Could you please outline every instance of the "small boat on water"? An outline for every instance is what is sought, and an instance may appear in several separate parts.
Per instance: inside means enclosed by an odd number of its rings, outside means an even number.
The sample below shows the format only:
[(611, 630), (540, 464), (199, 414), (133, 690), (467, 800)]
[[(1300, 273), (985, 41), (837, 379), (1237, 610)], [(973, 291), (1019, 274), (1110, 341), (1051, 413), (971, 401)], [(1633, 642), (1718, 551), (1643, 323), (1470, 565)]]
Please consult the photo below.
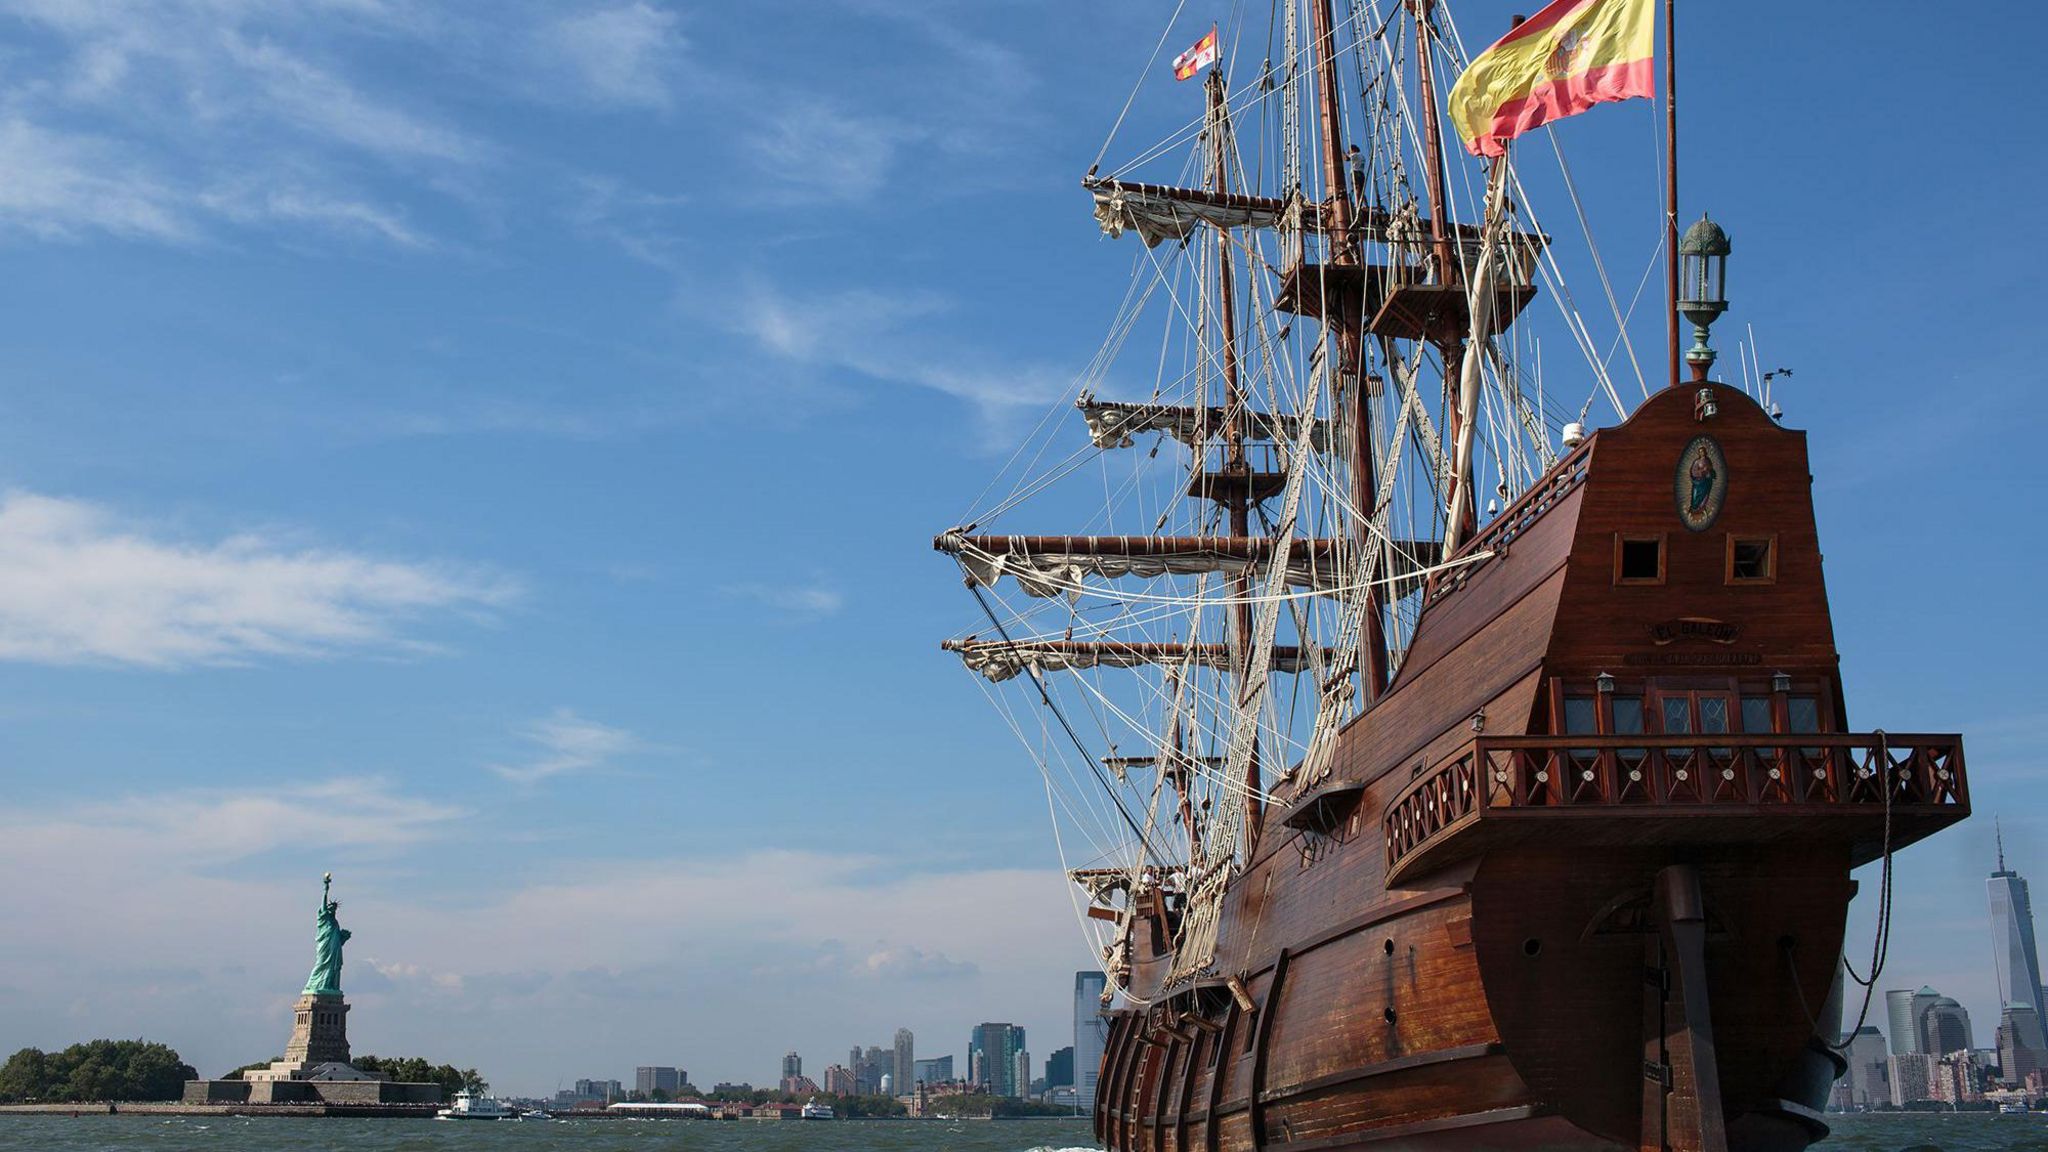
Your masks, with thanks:
[(465, 1090), (457, 1092), (450, 1105), (436, 1112), (436, 1118), (442, 1120), (499, 1120), (520, 1118), (520, 1113), (503, 1105), (494, 1098)]
[(1998, 1113), (2002, 1115), (2011, 1114), (2026, 1115), (2029, 1111), (2028, 1105), (2022, 1101), (2010, 1101), (2002, 1101), (1998, 1106)]
[(832, 1106), (816, 1101), (812, 1101), (803, 1105), (799, 1115), (801, 1120), (835, 1120), (836, 1115)]

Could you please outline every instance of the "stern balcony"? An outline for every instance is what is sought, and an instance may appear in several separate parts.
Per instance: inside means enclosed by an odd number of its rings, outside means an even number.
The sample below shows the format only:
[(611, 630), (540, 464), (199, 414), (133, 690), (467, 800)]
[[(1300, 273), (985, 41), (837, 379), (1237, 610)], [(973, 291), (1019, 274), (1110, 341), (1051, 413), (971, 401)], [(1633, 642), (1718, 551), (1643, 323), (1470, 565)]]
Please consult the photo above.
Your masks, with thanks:
[(1852, 868), (1880, 857), (1888, 839), (1894, 851), (1965, 818), (1970, 812), (1960, 735), (1906, 735), (1878, 732), (1859, 734), (1788, 734), (1479, 736), (1420, 773), (1388, 803), (1382, 815), (1389, 888), (1472, 856), (1534, 839), (1609, 846), (1752, 844), (1784, 840), (1847, 842)]

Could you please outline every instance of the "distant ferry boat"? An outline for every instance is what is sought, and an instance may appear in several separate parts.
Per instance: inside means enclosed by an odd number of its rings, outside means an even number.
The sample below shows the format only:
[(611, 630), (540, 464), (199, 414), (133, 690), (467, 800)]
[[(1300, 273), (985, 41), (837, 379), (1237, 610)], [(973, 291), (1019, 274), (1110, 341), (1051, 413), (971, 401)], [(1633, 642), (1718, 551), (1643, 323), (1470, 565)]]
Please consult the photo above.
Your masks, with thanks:
[(814, 1101), (804, 1104), (800, 1112), (800, 1120), (831, 1120), (836, 1119), (834, 1109), (829, 1105)]
[(449, 1107), (438, 1110), (436, 1119), (447, 1120), (497, 1120), (518, 1118), (518, 1111), (503, 1106), (497, 1099), (464, 1091), (457, 1092)]
[(1999, 1104), (1998, 1109), (1999, 1114), (2027, 1114), (2029, 1110), (2028, 1105), (2021, 1101), (2004, 1101)]

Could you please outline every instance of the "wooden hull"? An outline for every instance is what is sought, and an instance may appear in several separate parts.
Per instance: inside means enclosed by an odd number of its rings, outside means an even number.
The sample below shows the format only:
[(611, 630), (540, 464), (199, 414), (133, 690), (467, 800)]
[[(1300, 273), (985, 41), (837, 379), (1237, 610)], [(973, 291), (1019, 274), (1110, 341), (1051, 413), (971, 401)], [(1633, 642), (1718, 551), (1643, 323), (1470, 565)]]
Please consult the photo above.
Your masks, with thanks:
[[(1252, 1149), (1419, 1148), (1490, 1149), (1635, 1147), (1643, 1111), (1646, 965), (1642, 899), (1666, 858), (1655, 850), (1590, 853), (1562, 847), (1481, 862), (1458, 883), (1391, 898), (1336, 930), (1280, 948), (1245, 984), (1258, 1010), (1195, 989), (1175, 1000), (1183, 1014), (1213, 1004), (1204, 1027), (1156, 1009), (1115, 1012), (1098, 1099), (1098, 1135), (1111, 1148), (1151, 1152), (1247, 1152)], [(1733, 1148), (1799, 1148), (1826, 1131), (1809, 1120), (1833, 1076), (1802, 1078), (1816, 1033), (1833, 1034), (1829, 991), (1852, 887), (1845, 856), (1799, 849), (1761, 859), (1744, 852), (1699, 863), (1710, 908), (1707, 977)]]
[[(1714, 386), (1722, 416), (1706, 426), (1688, 394), (1668, 391), (1567, 459), (1472, 545), (1491, 556), (1432, 593), (1406, 660), (1388, 695), (1343, 733), (1329, 779), (1302, 781), (1261, 826), (1255, 852), (1224, 898), (1214, 955), (1193, 966), (1172, 955), (1177, 907), (1166, 892), (1135, 892), (1117, 975), (1130, 996), (1115, 1009), (1097, 1094), (1097, 1136), (1117, 1152), (1373, 1149), (1682, 1149), (1793, 1152), (1827, 1134), (1818, 1112), (1843, 1062), (1826, 1047), (1841, 1027), (1837, 974), (1854, 867), (1968, 815), (1959, 737), (1847, 733), (1809, 497), (1803, 436), (1779, 428), (1739, 392)], [(1673, 526), (1673, 469), (1709, 430), (1731, 481), (1714, 530)], [(1770, 582), (1735, 578), (1735, 544), (1770, 540)], [(1620, 570), (1623, 540), (1656, 541), (1654, 580)], [(1633, 701), (1638, 722), (1620, 728), (1614, 701)], [(1795, 727), (1793, 705), (1822, 719)]]

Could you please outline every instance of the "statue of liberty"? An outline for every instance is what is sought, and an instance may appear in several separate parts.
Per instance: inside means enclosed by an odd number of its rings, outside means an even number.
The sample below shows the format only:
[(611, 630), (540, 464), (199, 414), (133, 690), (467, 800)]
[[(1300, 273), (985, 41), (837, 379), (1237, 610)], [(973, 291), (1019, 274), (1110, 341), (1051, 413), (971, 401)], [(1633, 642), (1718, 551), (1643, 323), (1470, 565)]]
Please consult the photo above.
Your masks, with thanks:
[(338, 902), (330, 899), (331, 872), (323, 875), (323, 898), (316, 922), (316, 961), (304, 989), (305, 994), (341, 994), (340, 980), (343, 958), (343, 947), (352, 934), (339, 925), (337, 918)]

